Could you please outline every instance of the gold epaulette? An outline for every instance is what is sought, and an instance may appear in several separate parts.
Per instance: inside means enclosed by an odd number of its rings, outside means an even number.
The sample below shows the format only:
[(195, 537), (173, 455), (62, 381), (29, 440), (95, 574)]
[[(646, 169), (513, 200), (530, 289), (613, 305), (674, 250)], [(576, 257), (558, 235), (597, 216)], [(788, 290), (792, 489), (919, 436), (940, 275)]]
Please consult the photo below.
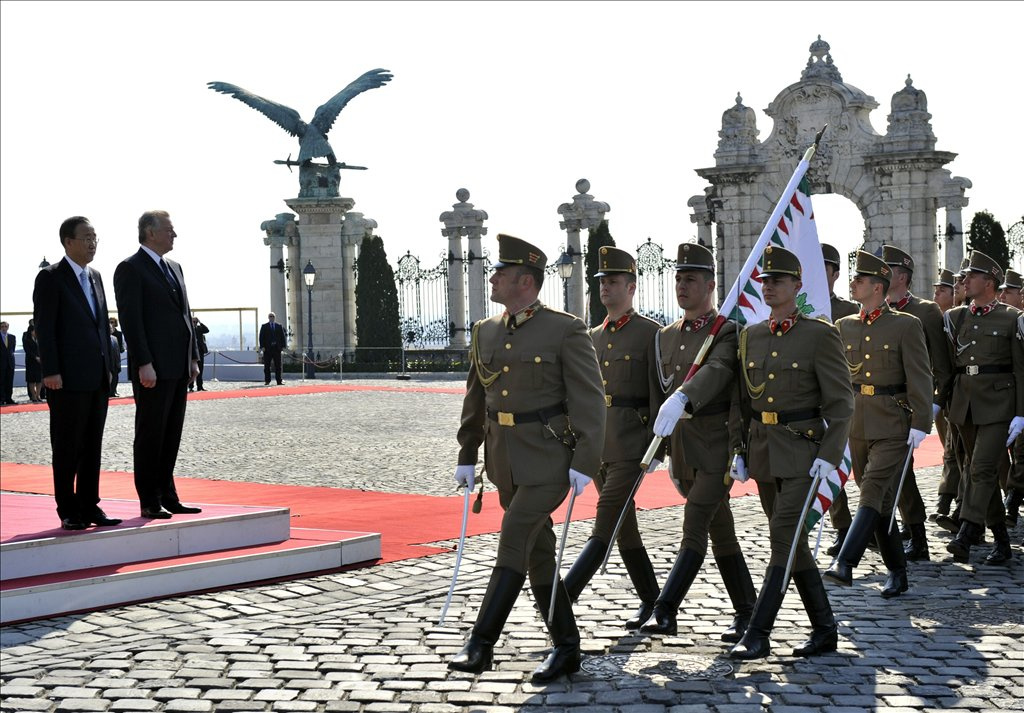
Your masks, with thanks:
[(482, 364), (479, 353), (479, 342), (478, 333), (481, 322), (479, 321), (473, 325), (471, 334), (470, 357), (471, 364), (475, 370), (479, 381), (485, 388), (490, 386), (499, 377), (501, 372), (492, 371)]
[(740, 334), (739, 343), (739, 352), (740, 368), (742, 373), (746, 388), (751, 399), (758, 399), (762, 396), (766, 386), (766, 382), (759, 385), (752, 384), (747, 373), (746, 363), (747, 345), (748, 332), (745, 328)]

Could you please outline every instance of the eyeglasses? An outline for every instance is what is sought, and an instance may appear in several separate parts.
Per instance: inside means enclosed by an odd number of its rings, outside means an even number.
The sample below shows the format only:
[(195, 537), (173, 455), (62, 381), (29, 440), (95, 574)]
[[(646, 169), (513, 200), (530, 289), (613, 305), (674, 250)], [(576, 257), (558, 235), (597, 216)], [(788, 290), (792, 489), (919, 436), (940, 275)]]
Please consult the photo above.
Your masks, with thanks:
[(99, 239), (97, 238), (81, 238), (73, 237), (70, 239), (80, 240), (88, 244), (94, 245), (98, 245)]

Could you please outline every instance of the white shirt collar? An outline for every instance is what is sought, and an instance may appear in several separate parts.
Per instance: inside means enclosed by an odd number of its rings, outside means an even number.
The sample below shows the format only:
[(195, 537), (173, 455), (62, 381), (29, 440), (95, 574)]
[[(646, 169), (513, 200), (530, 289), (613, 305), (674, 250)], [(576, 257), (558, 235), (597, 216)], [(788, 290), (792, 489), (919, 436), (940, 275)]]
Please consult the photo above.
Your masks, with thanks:
[(75, 273), (76, 279), (81, 280), (81, 274), (87, 269), (79, 265), (68, 256), (66, 254), (63, 259), (68, 263)]
[(160, 266), (163, 261), (162, 257), (154, 251), (148, 247), (144, 245), (140, 245), (141, 249), (144, 251)]

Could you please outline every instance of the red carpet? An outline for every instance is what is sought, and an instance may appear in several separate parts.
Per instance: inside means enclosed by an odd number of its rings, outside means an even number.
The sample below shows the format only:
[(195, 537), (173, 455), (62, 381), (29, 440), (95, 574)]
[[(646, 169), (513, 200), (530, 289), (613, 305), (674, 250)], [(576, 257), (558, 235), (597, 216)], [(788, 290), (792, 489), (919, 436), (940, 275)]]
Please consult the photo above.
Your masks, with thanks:
[[(258, 484), (179, 477), (176, 482), (184, 503), (193, 504), (201, 503), (290, 507), (293, 527), (382, 533), (382, 562), (388, 562), (419, 557), (446, 551), (423, 544), (458, 538), (463, 504), (463, 496), (440, 497), (372, 492), (329, 488)], [(0, 489), (12, 492), (52, 494), (52, 472), (49, 466), (3, 463), (0, 467)], [(684, 502), (669, 481), (666, 470), (661, 470), (646, 477), (637, 497), (638, 507), (648, 509), (677, 505)], [(494, 490), (485, 491), (481, 514), (470, 514), (467, 529), (469, 535), (498, 532), (502, 514)], [(135, 498), (133, 479), (130, 473), (103, 472), (101, 476), (101, 495), (108, 498)], [(591, 486), (575, 502), (573, 512), (573, 521), (594, 518), (596, 511), (597, 491)], [(753, 481), (734, 485), (731, 495), (735, 497), (756, 492)], [(563, 523), (567, 502), (553, 515), (556, 523)]]
[[(458, 395), (464, 394), (466, 389), (462, 386), (447, 388), (442, 387), (390, 386), (364, 385), (337, 383), (300, 383), (295, 385), (272, 386), (250, 385), (230, 390), (192, 392), (188, 394), (188, 401), (198, 401), (240, 398), (251, 398), (300, 395), (319, 393), (365, 391), (436, 393)], [(25, 402), (12, 406), (1, 406), (0, 414), (44, 411), (48, 409), (47, 403), (35, 404)], [(129, 395), (109, 400), (109, 406), (119, 406), (134, 405), (134, 399)]]

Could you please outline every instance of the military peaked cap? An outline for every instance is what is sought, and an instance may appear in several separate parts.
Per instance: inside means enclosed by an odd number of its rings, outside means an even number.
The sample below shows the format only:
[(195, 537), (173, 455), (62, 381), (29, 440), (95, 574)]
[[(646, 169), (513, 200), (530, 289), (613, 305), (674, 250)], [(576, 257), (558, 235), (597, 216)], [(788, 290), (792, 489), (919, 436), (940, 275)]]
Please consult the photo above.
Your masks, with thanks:
[(539, 248), (521, 239), (505, 234), (499, 234), (497, 238), (499, 246), (498, 262), (494, 263), (494, 268), (499, 268), (511, 266), (524, 266), (533, 267), (543, 270), (547, 263), (547, 257)]
[(873, 254), (862, 250), (858, 250), (856, 256), (855, 274), (859, 276), (863, 275), (877, 277), (885, 280), (891, 283), (892, 273), (892, 268), (885, 260)]
[(999, 285), (999, 289), (1005, 289), (1009, 288), (1014, 289), (1024, 289), (1024, 279), (1020, 273), (1009, 268), (1006, 272), (1003, 284)]
[(841, 259), (838, 249), (831, 245), (826, 243), (821, 243), (821, 248), (824, 262), (834, 264), (838, 269), (841, 265)]
[(906, 252), (892, 245), (882, 245), (882, 259), (889, 265), (902, 267), (912, 272), (914, 269), (914, 259)]
[(714, 273), (715, 269), (713, 254), (709, 249), (697, 243), (683, 243), (678, 246), (676, 270), (695, 270), (700, 269), (707, 270)]
[(949, 269), (940, 269), (936, 282), (933, 283), (933, 286), (945, 286), (954, 287), (955, 281), (955, 276)]
[(594, 273), (594, 276), (599, 277), (613, 274), (624, 273), (636, 275), (637, 270), (636, 265), (636, 261), (631, 254), (621, 249), (611, 246), (602, 246), (599, 248), (598, 263), (599, 272)]
[(975, 250), (971, 253), (967, 271), (984, 273), (990, 275), (996, 279), (998, 284), (1002, 282), (1003, 276), (1003, 271), (996, 261), (983, 253)]
[(762, 266), (761, 275), (790, 275), (800, 279), (802, 274), (802, 270), (798, 257), (792, 252), (784, 248), (769, 245), (765, 250), (761, 259)]

